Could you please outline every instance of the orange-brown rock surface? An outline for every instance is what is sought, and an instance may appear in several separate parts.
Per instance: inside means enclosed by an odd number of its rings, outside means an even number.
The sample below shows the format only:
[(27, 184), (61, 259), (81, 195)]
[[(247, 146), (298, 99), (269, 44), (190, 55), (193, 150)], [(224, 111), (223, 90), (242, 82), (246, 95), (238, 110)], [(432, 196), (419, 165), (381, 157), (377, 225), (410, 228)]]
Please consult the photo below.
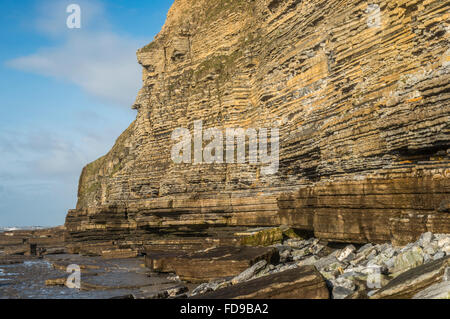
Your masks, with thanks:
[[(137, 111), (137, 118), (121, 136), (108, 154), (85, 167), (80, 178), (77, 207), (68, 213), (66, 240), (74, 252), (87, 243), (127, 249), (154, 242), (160, 248), (191, 244), (191, 249), (214, 245), (213, 240), (227, 239), (229, 246), (234, 240), (227, 231), (234, 227), (273, 226), (284, 224), (312, 232), (319, 238), (347, 242), (387, 241), (410, 242), (426, 231), (450, 234), (450, 216), (448, 203), (450, 191), (450, 102), (449, 2), (438, 0), (379, 0), (376, 6), (353, 0), (323, 0), (311, 1), (289, 0), (176, 0), (168, 14), (166, 23), (153, 42), (138, 51), (137, 58), (143, 69), (143, 85), (133, 106)], [(280, 128), (279, 171), (272, 175), (263, 175), (259, 164), (176, 164), (171, 160), (172, 132), (180, 126), (192, 130), (195, 120), (203, 120), (203, 128)]]

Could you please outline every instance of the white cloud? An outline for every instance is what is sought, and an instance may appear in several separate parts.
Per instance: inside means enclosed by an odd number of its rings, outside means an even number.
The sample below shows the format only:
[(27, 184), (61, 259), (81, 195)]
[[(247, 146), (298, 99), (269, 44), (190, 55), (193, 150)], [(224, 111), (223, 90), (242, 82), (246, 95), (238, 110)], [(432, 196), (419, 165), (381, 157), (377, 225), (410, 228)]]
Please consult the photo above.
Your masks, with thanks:
[(58, 37), (73, 31), (66, 27), (66, 21), (69, 14), (65, 11), (69, 5), (75, 3), (81, 7), (82, 19), (82, 28), (87, 29), (96, 30), (109, 28), (110, 24), (107, 20), (104, 6), (102, 2), (91, 0), (48, 0), (44, 1), (40, 0), (37, 4), (36, 11), (36, 18), (33, 22), (34, 28), (45, 35)]
[[(29, 124), (24, 117), (0, 128), (0, 227), (12, 224), (28, 225), (39, 224), (53, 225), (64, 222), (64, 217), (67, 209), (75, 207), (78, 181), (83, 165), (103, 155), (111, 148), (115, 139), (132, 120), (135, 114), (131, 109), (117, 108), (109, 108), (102, 103), (93, 102), (88, 105), (81, 105), (73, 112), (68, 114), (66, 110), (56, 109), (43, 119), (37, 119)], [(57, 0), (44, 2), (39, 0), (33, 29), (46, 36), (49, 44), (44, 45), (29, 54), (25, 54), (7, 62), (10, 67), (71, 83), (81, 88), (88, 94), (104, 101), (129, 107), (132, 103), (141, 85), (141, 69), (136, 60), (135, 51), (147, 41), (113, 31), (109, 23), (102, 3), (98, 1), (73, 1)], [(82, 8), (82, 28), (78, 30), (66, 28), (67, 15), (65, 8), (70, 3), (78, 3)], [(50, 98), (53, 104), (65, 105), (65, 101), (58, 94)], [(35, 107), (42, 107), (46, 101), (36, 101)]]
[[(101, 117), (89, 110), (85, 111), (89, 114), (93, 114), (88, 121), (81, 122), (75, 113), (69, 118), (75, 122), (68, 122), (64, 130), (57, 127), (27, 127), (23, 126), (11, 128), (0, 127), (0, 226), (17, 225), (54, 225), (63, 223), (67, 210), (75, 207), (77, 198), (77, 189), (79, 177), (82, 169), (85, 164), (98, 158), (106, 153), (114, 143), (114, 137), (118, 136), (131, 119), (127, 120), (125, 115), (129, 112), (131, 116), (133, 111), (116, 108), (111, 110), (114, 115)], [(102, 111), (108, 112), (108, 107), (102, 106)], [(124, 121), (114, 119), (121, 116)]]
[[(67, 177), (72, 178), (74, 175), (79, 174), (80, 168), (86, 160), (81, 154), (85, 150), (77, 149), (71, 139), (58, 137), (55, 132), (50, 133), (40, 130), (39, 131), (17, 132), (7, 132), (1, 131), (0, 147), (3, 151), (0, 161), (0, 176), (3, 175), (13, 174), (15, 178), (8, 181), (2, 180), (10, 184), (21, 183), (25, 181), (29, 183), (37, 180), (41, 181), (46, 180), (58, 181)], [(14, 145), (14, 148), (9, 149), (8, 145)]]
[[(96, 159), (105, 154), (112, 147), (114, 140), (110, 136), (117, 136), (121, 130), (119, 127), (113, 129), (101, 126), (97, 120), (93, 130), (85, 129), (78, 131), (69, 126), (67, 131), (63, 133), (57, 130), (35, 129), (0, 130), (0, 149), (2, 153), (0, 160), (0, 181), (9, 184), (18, 182), (47, 181), (60, 183), (70, 181), (76, 183), (83, 167), (87, 163)], [(96, 130), (99, 126), (102, 130)]]
[(52, 47), (40, 48), (36, 53), (16, 58), (7, 62), (7, 65), (13, 68), (58, 79), (72, 83), (82, 88), (85, 92), (102, 100), (129, 107), (132, 103), (141, 85), (141, 68), (137, 62), (135, 53), (146, 41), (116, 33), (110, 30), (102, 5), (98, 2), (80, 2), (82, 17), (82, 29), (70, 29), (66, 28), (65, 20), (67, 16), (65, 9), (65, 2), (61, 3), (53, 1), (47, 3), (39, 10), (46, 13), (37, 19), (36, 25), (39, 30), (52, 37), (58, 37), (60, 44)]

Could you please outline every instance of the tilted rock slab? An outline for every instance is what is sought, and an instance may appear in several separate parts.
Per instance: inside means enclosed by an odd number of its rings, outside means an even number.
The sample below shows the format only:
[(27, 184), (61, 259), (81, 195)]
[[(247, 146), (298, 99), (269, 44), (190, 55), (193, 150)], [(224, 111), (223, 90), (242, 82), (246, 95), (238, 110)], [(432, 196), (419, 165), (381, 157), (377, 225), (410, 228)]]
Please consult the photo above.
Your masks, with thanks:
[[(80, 178), (77, 207), (69, 212), (66, 221), (67, 241), (74, 252), (86, 243), (112, 242), (124, 249), (163, 238), (172, 240), (227, 237), (226, 232), (216, 233), (215, 228), (274, 226), (284, 224), (312, 232), (316, 237), (343, 242), (412, 242), (423, 232), (450, 233), (448, 202), (450, 191), (450, 97), (449, 3), (441, 0), (380, 0), (377, 8), (361, 1), (237, 0), (176, 0), (168, 14), (166, 23), (153, 42), (136, 53), (143, 70), (143, 85), (133, 106), (137, 111), (136, 119), (120, 137), (109, 153), (84, 168)], [(268, 176), (261, 173), (262, 164), (176, 164), (171, 160), (172, 132), (177, 128), (187, 128), (193, 134), (193, 122), (203, 120), (203, 128), (280, 128), (279, 171)]]
[(415, 295), (412, 299), (450, 299), (450, 281), (445, 281), (431, 286)]
[(173, 272), (177, 274), (181, 279), (189, 282), (202, 283), (220, 278), (237, 276), (245, 270), (260, 261), (264, 260), (269, 263), (277, 263), (279, 260), (278, 250), (276, 248), (236, 247), (218, 247), (206, 251), (194, 253), (174, 252), (147, 251), (145, 259), (145, 265), (154, 271), (168, 273)]
[(238, 284), (217, 290), (213, 292), (202, 295), (191, 297), (193, 299), (329, 299), (329, 291), (324, 279), (314, 266), (305, 266), (293, 269)]
[(370, 298), (373, 299), (409, 299), (413, 297), (417, 294), (431, 286), (438, 284), (444, 281), (444, 276), (447, 268), (450, 267), (450, 255), (441, 259), (417, 267), (403, 273), (394, 279)]

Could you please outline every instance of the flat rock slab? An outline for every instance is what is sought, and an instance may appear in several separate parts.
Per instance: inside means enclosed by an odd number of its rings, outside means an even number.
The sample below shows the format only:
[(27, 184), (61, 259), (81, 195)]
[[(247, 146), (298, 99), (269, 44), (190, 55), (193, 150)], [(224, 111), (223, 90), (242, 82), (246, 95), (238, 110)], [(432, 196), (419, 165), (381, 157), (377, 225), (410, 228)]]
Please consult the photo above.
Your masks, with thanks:
[(96, 272), (113, 272), (124, 271), (147, 274), (148, 270), (143, 265), (143, 258), (108, 259), (105, 259), (101, 257), (86, 257), (78, 255), (63, 254), (61, 255), (53, 255), (45, 256), (45, 259), (52, 264), (53, 268), (61, 270), (65, 272), (68, 266), (74, 264), (79, 266), (82, 272), (87, 272), (91, 271)]
[(450, 266), (450, 256), (448, 256), (443, 258), (420, 266), (412, 269), (401, 274), (371, 297), (371, 299), (409, 299), (420, 292), (433, 285), (442, 282), (446, 268)]
[(32, 260), (35, 258), (29, 256), (17, 255), (13, 255), (9, 256), (0, 256), (0, 265), (6, 265), (19, 264), (25, 262), (23, 261)]
[(102, 257), (106, 259), (117, 259), (130, 258), (134, 258), (138, 257), (138, 253), (137, 250), (129, 249), (113, 249), (109, 250), (103, 250), (102, 253)]
[(174, 272), (183, 280), (190, 282), (202, 283), (221, 278), (228, 277), (233, 277), (239, 274), (260, 260), (265, 260), (268, 262), (277, 262), (279, 258), (278, 250), (274, 248), (258, 247), (218, 247), (206, 251), (194, 253), (167, 252), (167, 253), (147, 251), (145, 263), (152, 271), (168, 273)]
[(443, 281), (443, 282), (433, 285), (415, 295), (412, 299), (450, 299), (450, 281)]
[(140, 289), (146, 287), (154, 287), (154, 289), (161, 289), (161, 286), (169, 284), (173, 286), (174, 282), (162, 277), (151, 277), (141, 273), (122, 271), (115, 271), (113, 272), (103, 272), (96, 274), (98, 275), (90, 276), (82, 275), (82, 289), (89, 290), (107, 290), (130, 289)]
[(250, 281), (231, 286), (209, 293), (192, 297), (192, 299), (329, 299), (330, 295), (325, 280), (319, 272), (314, 266), (305, 266), (293, 269), (267, 276), (258, 278)]

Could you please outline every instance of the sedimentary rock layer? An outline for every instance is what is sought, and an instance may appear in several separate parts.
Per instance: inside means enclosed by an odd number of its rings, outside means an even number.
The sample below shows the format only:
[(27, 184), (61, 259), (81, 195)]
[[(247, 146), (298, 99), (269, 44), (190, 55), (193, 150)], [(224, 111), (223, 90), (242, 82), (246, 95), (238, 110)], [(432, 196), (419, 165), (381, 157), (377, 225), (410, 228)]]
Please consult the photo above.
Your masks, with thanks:
[[(153, 42), (138, 51), (138, 60), (143, 68), (143, 85), (133, 106), (137, 111), (137, 118), (121, 136), (108, 154), (85, 167), (80, 178), (77, 208), (69, 212), (66, 222), (68, 241), (75, 251), (85, 242), (110, 244), (127, 248), (133, 245), (160, 240), (191, 244), (193, 240), (225, 238), (234, 239), (225, 230), (234, 227), (279, 225), (284, 223), (314, 232), (317, 237), (339, 241), (382, 241), (407, 237), (406, 242), (426, 230), (450, 233), (450, 216), (448, 209), (450, 166), (449, 149), (450, 97), (449, 2), (437, 0), (382, 0), (370, 5), (365, 1), (349, 0), (302, 1), (298, 0), (176, 0), (168, 14), (166, 23)], [(196, 120), (201, 120), (204, 128), (280, 128), (279, 169), (274, 175), (262, 175), (263, 164), (177, 164), (171, 159), (172, 133), (176, 128), (188, 128), (192, 134)]]
[(324, 279), (314, 266), (304, 266), (298, 268), (289, 270), (279, 273), (256, 279), (225, 288), (206, 294), (193, 297), (193, 299), (329, 299), (329, 292)]
[(64, 237), (65, 231), (64, 227), (54, 227), (56, 228), (51, 228), (36, 230), (23, 230), (7, 231), (0, 234), (0, 254), (2, 253), (6, 255), (17, 255), (36, 256), (57, 253), (61, 253), (65, 251), (65, 244)]
[(383, 242), (392, 240), (397, 244), (403, 244), (413, 241), (424, 232), (445, 233), (449, 231), (449, 213), (441, 210), (442, 205), (448, 200), (450, 191), (450, 179), (439, 176), (367, 178), (363, 180), (318, 183), (312, 187), (301, 188), (295, 195), (282, 195), (279, 201), (281, 222), (297, 228), (314, 231), (317, 238), (330, 238), (337, 241), (360, 242)]

